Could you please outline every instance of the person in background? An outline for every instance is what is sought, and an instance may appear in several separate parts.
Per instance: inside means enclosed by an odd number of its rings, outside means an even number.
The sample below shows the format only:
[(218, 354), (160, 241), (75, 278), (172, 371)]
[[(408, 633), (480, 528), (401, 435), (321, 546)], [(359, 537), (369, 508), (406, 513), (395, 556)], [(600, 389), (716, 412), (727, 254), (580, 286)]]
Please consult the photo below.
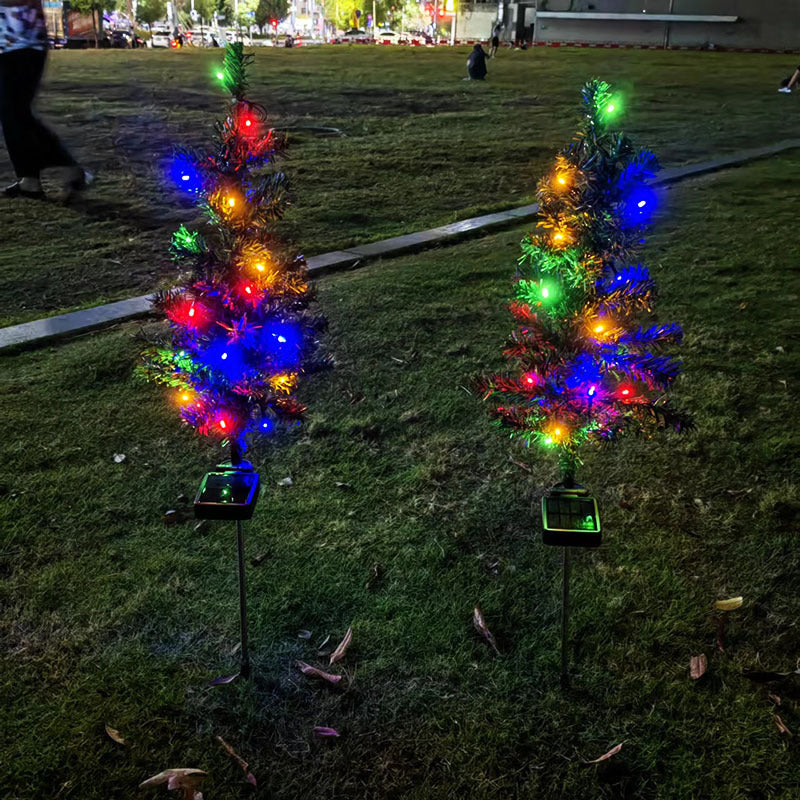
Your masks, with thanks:
[(494, 29), (490, 44), (491, 44), (490, 51), (488, 55), (490, 59), (495, 57), (497, 51), (499, 46), (499, 28)]
[(32, 105), (41, 81), (47, 54), (47, 36), (41, 0), (0, 0), (0, 123), (9, 155), (18, 180), (3, 190), (4, 196), (13, 198), (22, 197), (38, 199), (44, 198), (40, 178), (41, 170), (52, 167), (66, 167), (68, 171), (65, 189), (68, 196), (86, 188), (93, 176), (80, 166), (52, 132), (32, 114)]
[(795, 71), (791, 77), (785, 78), (781, 83), (781, 87), (777, 90), (781, 93), (791, 93), (793, 88), (800, 80), (800, 66)]
[(484, 80), (487, 74), (486, 59), (486, 53), (480, 44), (475, 44), (468, 58), (467, 64), (468, 70), (468, 75), (470, 80)]

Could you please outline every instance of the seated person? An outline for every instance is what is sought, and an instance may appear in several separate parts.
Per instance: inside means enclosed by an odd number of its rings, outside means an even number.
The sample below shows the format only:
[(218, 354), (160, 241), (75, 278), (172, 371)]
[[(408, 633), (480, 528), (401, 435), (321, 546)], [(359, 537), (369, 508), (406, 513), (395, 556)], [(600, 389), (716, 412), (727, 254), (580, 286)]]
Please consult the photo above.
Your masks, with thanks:
[(476, 44), (469, 56), (467, 63), (469, 79), (474, 80), (484, 80), (487, 74), (486, 59), (486, 53), (480, 44)]

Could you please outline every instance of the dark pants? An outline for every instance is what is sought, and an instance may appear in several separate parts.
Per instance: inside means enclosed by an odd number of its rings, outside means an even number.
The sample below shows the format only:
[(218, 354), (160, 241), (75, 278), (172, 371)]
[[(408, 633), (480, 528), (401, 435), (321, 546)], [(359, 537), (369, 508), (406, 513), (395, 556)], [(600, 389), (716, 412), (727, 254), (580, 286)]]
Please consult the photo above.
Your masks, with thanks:
[(18, 178), (33, 177), (38, 178), (41, 170), (49, 167), (72, 166), (77, 163), (54, 134), (33, 115), (32, 106), (43, 73), (47, 52), (31, 49), (21, 49), (0, 54), (0, 121), (10, 159)]

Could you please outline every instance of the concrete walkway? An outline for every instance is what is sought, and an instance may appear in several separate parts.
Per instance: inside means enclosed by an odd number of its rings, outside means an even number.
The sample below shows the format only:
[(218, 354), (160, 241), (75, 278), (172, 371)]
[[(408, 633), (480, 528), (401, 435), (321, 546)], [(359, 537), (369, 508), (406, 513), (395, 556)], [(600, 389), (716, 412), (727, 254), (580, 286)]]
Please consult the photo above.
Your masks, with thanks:
[[(308, 270), (311, 277), (334, 271), (351, 268), (367, 260), (417, 250), (429, 246), (450, 242), (469, 234), (487, 231), (535, 217), (539, 205), (532, 204), (504, 211), (472, 218), (430, 229), (338, 251), (329, 252), (308, 259)], [(85, 332), (149, 313), (151, 309), (150, 294), (83, 310), (54, 316), (0, 329), (0, 350), (23, 345), (35, 345), (51, 339)], [(800, 139), (791, 139), (767, 146), (739, 151), (730, 155), (690, 165), (663, 170), (653, 184), (663, 185), (777, 154), (791, 149), (800, 148)]]

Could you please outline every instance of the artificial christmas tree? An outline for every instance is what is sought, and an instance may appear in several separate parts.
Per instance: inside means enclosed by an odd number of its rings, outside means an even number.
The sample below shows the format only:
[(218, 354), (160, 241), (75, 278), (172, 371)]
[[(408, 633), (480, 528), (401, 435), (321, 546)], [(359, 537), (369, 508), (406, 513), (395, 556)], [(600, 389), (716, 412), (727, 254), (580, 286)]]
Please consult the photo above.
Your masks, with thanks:
[(171, 341), (150, 347), (140, 370), (146, 378), (168, 385), (183, 421), (200, 433), (230, 446), (230, 462), (205, 475), (195, 500), (196, 517), (236, 520), (241, 624), (241, 674), (246, 677), (250, 671), (247, 638), (243, 521), (251, 517), (259, 495), (259, 476), (250, 463), (241, 459), (249, 440), (275, 437), (283, 430), (299, 425), (306, 409), (294, 396), (301, 375), (326, 363), (317, 353), (317, 338), (325, 319), (309, 310), (310, 295), (303, 258), (289, 253), (272, 230), (288, 204), (288, 181), (273, 165), (285, 143), (268, 128), (264, 108), (245, 99), (248, 66), (253, 57), (244, 53), (241, 42), (227, 45), (222, 66), (215, 76), (232, 98), (227, 118), (216, 126), (215, 148), (208, 153), (183, 148), (175, 154), (170, 175), (180, 189), (192, 195), (208, 217), (203, 233), (181, 226), (172, 239), (173, 258), (191, 272), (179, 287), (157, 294), (154, 304), (169, 319)]
[(655, 212), (656, 194), (648, 184), (658, 167), (654, 154), (636, 150), (627, 136), (610, 128), (621, 107), (605, 81), (592, 80), (583, 87), (583, 124), (572, 142), (557, 157), (553, 171), (539, 182), (539, 230), (523, 240), (514, 295), (509, 308), (518, 325), (507, 344), (504, 355), (515, 365), (513, 371), (488, 377), (478, 382), (485, 399), (494, 404), (490, 413), (500, 427), (529, 446), (536, 445), (557, 452), (562, 479), (541, 501), (545, 544), (563, 546), (561, 649), (561, 684), (568, 687), (567, 652), (570, 548), (600, 545), (600, 522), (596, 501), (575, 480), (581, 449), (589, 443), (613, 440), (626, 431), (648, 432), (660, 427), (686, 428), (690, 419), (670, 406), (665, 395), (679, 372), (679, 363), (663, 350), (681, 342), (679, 325), (642, 324), (652, 313), (656, 289), (647, 269), (633, 260), (641, 241), (641, 230)]
[(280, 429), (298, 425), (306, 408), (293, 396), (301, 374), (321, 365), (322, 361), (316, 354), (317, 336), (325, 321), (309, 310), (310, 297), (303, 258), (289, 254), (272, 231), (273, 223), (282, 216), (288, 201), (288, 183), (284, 174), (271, 168), (285, 143), (267, 128), (265, 109), (246, 100), (247, 68), (252, 56), (244, 54), (241, 42), (226, 46), (223, 65), (215, 76), (233, 98), (226, 120), (217, 124), (215, 147), (209, 154), (181, 148), (173, 160), (171, 176), (180, 189), (192, 195), (208, 217), (207, 231), (191, 232), (183, 226), (172, 237), (172, 255), (181, 266), (192, 268), (188, 280), (178, 287), (158, 294), (153, 304), (167, 316), (171, 330), (170, 344), (149, 349), (142, 370), (146, 377), (172, 387), (172, 399), (179, 408), (182, 420), (200, 433), (230, 444), (232, 463), (237, 465), (249, 439), (274, 436)]
[(583, 88), (584, 122), (573, 141), (557, 157), (553, 171), (539, 182), (539, 230), (523, 240), (514, 296), (508, 308), (519, 325), (506, 345), (505, 356), (516, 365), (514, 371), (485, 378), (479, 383), (485, 399), (492, 403), (491, 415), (511, 436), (558, 453), (563, 483), (573, 485), (581, 447), (589, 442), (615, 439), (626, 430), (650, 431), (659, 427), (683, 428), (689, 423), (688, 417), (672, 408), (664, 396), (679, 372), (680, 364), (662, 350), (681, 341), (681, 330), (677, 324), (640, 326), (652, 311), (656, 289), (647, 269), (633, 259), (642, 241), (640, 232), (655, 210), (656, 194), (647, 184), (659, 166), (653, 153), (636, 150), (627, 136), (610, 128), (619, 111), (619, 101), (604, 81), (592, 80)]

